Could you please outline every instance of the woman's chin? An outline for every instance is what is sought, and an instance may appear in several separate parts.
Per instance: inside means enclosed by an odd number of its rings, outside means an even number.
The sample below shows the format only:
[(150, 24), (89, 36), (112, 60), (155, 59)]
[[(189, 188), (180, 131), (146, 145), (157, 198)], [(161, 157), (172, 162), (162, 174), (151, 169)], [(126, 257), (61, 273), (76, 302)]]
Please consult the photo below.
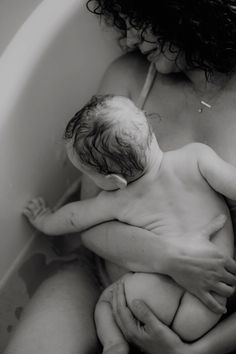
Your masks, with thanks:
[(171, 62), (162, 62), (156, 61), (154, 63), (156, 67), (157, 72), (162, 74), (165, 75), (173, 73), (176, 73), (181, 71), (180, 69), (175, 63)]

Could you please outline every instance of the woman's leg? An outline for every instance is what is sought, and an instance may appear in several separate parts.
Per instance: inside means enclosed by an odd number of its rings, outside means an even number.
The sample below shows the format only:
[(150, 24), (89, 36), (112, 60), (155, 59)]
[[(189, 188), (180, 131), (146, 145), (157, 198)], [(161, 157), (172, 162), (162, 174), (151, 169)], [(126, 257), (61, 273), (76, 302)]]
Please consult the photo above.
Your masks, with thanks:
[(91, 271), (80, 264), (75, 263), (65, 268), (58, 269), (58, 272), (44, 282), (37, 291), (25, 311), (21, 321), (18, 326), (7, 349), (4, 354), (94, 354), (99, 352), (99, 346), (96, 335), (93, 316), (95, 305), (100, 293), (98, 284)]

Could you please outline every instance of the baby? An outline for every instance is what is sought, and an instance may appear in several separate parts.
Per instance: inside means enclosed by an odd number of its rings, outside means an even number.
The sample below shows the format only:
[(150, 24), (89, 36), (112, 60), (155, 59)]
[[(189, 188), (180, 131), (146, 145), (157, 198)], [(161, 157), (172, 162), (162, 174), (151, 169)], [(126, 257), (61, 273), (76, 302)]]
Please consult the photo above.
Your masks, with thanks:
[[(97, 197), (68, 204), (53, 213), (45, 204), (43, 198), (35, 198), (25, 207), (24, 214), (36, 228), (49, 235), (57, 235), (82, 231), (97, 224), (115, 219), (125, 223), (149, 230), (158, 237), (180, 237), (182, 233), (189, 232), (189, 242), (191, 242), (191, 232), (207, 223), (219, 214), (225, 214), (228, 218), (223, 228), (215, 234), (212, 241), (227, 255), (233, 256), (233, 232), (228, 209), (222, 195), (236, 201), (236, 168), (225, 162), (208, 146), (198, 143), (193, 143), (174, 151), (162, 152), (143, 111), (137, 108), (128, 98), (110, 95), (100, 95), (92, 98), (69, 122), (65, 132), (66, 146), (69, 160), (81, 171), (90, 177), (102, 190)], [(169, 326), (185, 341), (195, 340), (207, 332), (219, 320), (220, 315), (212, 312), (199, 300), (177, 284), (171, 278), (157, 274), (139, 273), (128, 273), (123, 280), (128, 305), (132, 308), (132, 300), (139, 298), (146, 302), (159, 319)], [(128, 353), (128, 345), (113, 318), (111, 306), (113, 283), (102, 294), (96, 306), (95, 319), (98, 336), (104, 347), (103, 353)], [(225, 304), (226, 299), (214, 294), (220, 303)]]

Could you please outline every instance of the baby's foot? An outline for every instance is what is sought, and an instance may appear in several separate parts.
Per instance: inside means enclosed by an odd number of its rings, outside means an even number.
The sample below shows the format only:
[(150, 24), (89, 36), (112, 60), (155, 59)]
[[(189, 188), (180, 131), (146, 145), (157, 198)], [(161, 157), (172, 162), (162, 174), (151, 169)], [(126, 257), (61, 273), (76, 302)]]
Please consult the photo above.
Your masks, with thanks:
[(129, 352), (129, 347), (127, 343), (125, 342), (121, 342), (123, 343), (118, 343), (106, 348), (104, 347), (102, 354), (128, 354)]

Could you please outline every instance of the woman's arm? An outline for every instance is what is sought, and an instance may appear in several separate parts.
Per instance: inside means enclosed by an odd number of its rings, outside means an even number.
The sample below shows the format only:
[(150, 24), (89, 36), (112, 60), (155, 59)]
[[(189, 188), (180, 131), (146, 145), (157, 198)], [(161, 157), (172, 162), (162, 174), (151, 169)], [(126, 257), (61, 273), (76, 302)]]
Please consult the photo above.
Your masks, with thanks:
[(204, 302), (209, 308), (216, 312), (223, 312), (224, 308), (215, 299), (212, 295), (211, 291), (227, 297), (231, 295), (234, 289), (228, 286), (224, 287), (224, 282), (228, 285), (234, 285), (236, 281), (236, 265), (234, 260), (224, 255), (210, 240), (210, 236), (222, 227), (225, 222), (225, 217), (219, 216), (203, 229), (196, 232), (196, 236), (191, 238), (191, 242), (188, 234), (181, 236), (182, 240), (177, 242), (175, 238), (160, 238), (148, 231), (138, 228), (117, 222), (110, 222), (102, 224), (88, 230), (82, 234), (82, 240), (85, 246), (100, 256), (129, 270), (134, 271), (138, 271), (160, 273), (168, 275), (187, 290)]

